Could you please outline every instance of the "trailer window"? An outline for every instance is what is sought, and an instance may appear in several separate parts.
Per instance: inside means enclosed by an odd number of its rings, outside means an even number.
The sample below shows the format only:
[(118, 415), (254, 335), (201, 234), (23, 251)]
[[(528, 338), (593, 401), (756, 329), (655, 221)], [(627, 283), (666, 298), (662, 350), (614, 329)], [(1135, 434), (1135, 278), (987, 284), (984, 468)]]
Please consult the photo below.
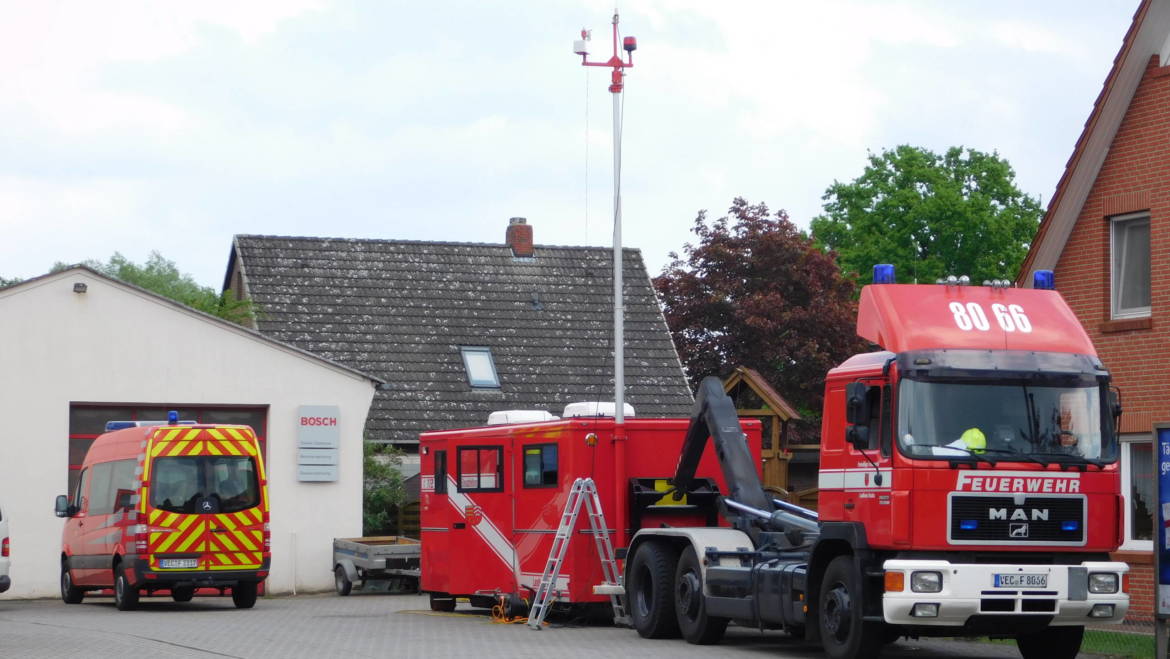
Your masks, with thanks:
[(463, 447), (458, 449), (458, 479), (460, 492), (487, 491), (502, 491), (503, 476), (502, 471), (502, 447)]
[(447, 494), (447, 450), (437, 450), (434, 455), (434, 479), (435, 477), (434, 490), (434, 494)]
[(524, 472), (524, 487), (548, 487), (557, 485), (558, 463), (557, 445), (553, 444), (527, 446), (523, 448)]

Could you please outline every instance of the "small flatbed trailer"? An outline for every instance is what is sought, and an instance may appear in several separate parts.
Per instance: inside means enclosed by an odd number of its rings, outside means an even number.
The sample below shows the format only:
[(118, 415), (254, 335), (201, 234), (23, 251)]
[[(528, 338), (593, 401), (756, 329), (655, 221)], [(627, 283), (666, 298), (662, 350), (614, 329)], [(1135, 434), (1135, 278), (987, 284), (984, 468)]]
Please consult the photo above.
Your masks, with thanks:
[(363, 589), (369, 580), (388, 580), (393, 590), (396, 584), (401, 589), (417, 591), (420, 572), (421, 545), (419, 540), (401, 536), (376, 536), (378, 537), (333, 538), (333, 568), (337, 593), (342, 596), (349, 595), (355, 582)]

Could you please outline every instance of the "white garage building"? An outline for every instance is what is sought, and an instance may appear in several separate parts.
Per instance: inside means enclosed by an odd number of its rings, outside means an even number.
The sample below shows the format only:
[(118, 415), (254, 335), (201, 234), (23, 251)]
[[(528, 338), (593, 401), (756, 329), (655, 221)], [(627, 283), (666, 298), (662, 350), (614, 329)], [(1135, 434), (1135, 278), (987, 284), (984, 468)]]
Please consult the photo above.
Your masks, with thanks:
[[(62, 521), (53, 515), (54, 496), (67, 493), (89, 444), (109, 420), (164, 419), (167, 410), (178, 409), (182, 419), (252, 425), (263, 442), (269, 482), (272, 564), (266, 590), (273, 593), (329, 589), (332, 585), (331, 538), (360, 535), (362, 528), (363, 428), (379, 380), (80, 266), (0, 289), (0, 417), (5, 421), (0, 437), (0, 509), (9, 521), (12, 588), (0, 598), (57, 596)], [(336, 469), (302, 466), (297, 463), (302, 407), (337, 415)]]

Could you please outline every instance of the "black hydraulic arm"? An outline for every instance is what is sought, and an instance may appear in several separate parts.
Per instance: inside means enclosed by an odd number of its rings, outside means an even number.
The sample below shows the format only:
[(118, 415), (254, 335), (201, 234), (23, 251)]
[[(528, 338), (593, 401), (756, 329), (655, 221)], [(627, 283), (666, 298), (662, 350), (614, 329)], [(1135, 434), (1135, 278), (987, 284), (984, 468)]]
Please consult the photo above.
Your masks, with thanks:
[(712, 440), (721, 469), (730, 491), (725, 498), (758, 510), (770, 513), (775, 510), (771, 497), (764, 491), (732, 401), (724, 391), (722, 383), (717, 377), (709, 376), (700, 383), (676, 470), (672, 483), (678, 492), (685, 493), (691, 486), (708, 437)]

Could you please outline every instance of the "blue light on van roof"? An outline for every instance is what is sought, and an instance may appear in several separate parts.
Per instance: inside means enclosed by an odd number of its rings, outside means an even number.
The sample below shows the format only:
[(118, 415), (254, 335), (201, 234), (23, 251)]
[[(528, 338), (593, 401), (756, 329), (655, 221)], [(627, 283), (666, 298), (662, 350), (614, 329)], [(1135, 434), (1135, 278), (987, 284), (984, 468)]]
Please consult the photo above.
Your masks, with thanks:
[(1068, 521), (1061, 521), (1061, 530), (1068, 532), (1074, 532), (1080, 529), (1080, 522), (1075, 520)]
[(1038, 270), (1034, 272), (1033, 288), (1041, 290), (1055, 290), (1054, 275), (1053, 270)]
[(978, 526), (978, 521), (971, 519), (973, 520), (960, 520), (960, 529), (968, 531), (976, 530)]
[(176, 410), (168, 411), (167, 418), (168, 424), (173, 425), (177, 423), (179, 419), (179, 415)]
[(105, 432), (109, 432), (137, 426), (137, 422), (133, 421), (108, 421), (105, 427)]
[(891, 284), (895, 283), (895, 270), (893, 264), (875, 264), (873, 270), (873, 284)]

